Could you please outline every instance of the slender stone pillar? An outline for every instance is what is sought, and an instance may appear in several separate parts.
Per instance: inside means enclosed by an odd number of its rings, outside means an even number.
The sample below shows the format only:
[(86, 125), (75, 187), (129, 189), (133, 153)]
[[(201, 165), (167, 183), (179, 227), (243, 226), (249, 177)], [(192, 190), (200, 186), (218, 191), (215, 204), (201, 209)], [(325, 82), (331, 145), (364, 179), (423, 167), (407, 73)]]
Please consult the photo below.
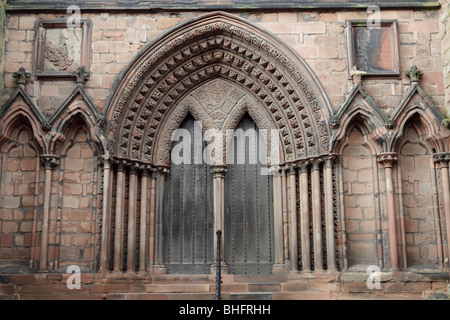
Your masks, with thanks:
[(441, 177), (442, 181), (443, 191), (444, 203), (444, 207), (446, 224), (447, 238), (448, 255), (450, 258), (450, 190), (449, 171), (450, 153), (442, 153), (434, 155), (434, 161), (440, 164)]
[(298, 237), (297, 239), (298, 234), (297, 227), (298, 229), (297, 220), (297, 201), (296, 180), (297, 174), (296, 169), (293, 165), (289, 167), (290, 204), (289, 206), (290, 210), (289, 215), (290, 213), (290, 238), (291, 244), (290, 242), (291, 260), (291, 273), (298, 273)]
[(156, 190), (155, 225), (155, 232), (154, 255), (154, 262), (153, 273), (163, 274), (167, 272), (163, 262), (163, 209), (164, 187), (165, 176), (170, 170), (166, 168), (158, 168), (156, 172)]
[(313, 207), (312, 209), (313, 213), (314, 255), (315, 272), (319, 272), (323, 271), (323, 258), (322, 235), (322, 230), (321, 207), (321, 196), (320, 173), (320, 159), (315, 159), (317, 160), (313, 160), (312, 183), (312, 198)]
[[(217, 257), (217, 231), (221, 229), (221, 260), (223, 261), (221, 265), (222, 272), (227, 272), (227, 269), (224, 258), (224, 241), (225, 237), (224, 224), (224, 199), (225, 195), (224, 186), (224, 180), (227, 170), (226, 166), (212, 166), (211, 170), (213, 177), (213, 183), (214, 225), (214, 257)], [(211, 273), (216, 273), (216, 268), (215, 263), (211, 268)]]
[(124, 168), (125, 164), (124, 161), (118, 161), (117, 166), (117, 172), (116, 195), (116, 201), (115, 224), (114, 249), (113, 268), (114, 273), (119, 273), (121, 269), (122, 258), (123, 234), (123, 223), (124, 207), (125, 175)]
[(273, 177), (274, 191), (273, 195), (274, 199), (274, 226), (275, 248), (275, 264), (273, 269), (283, 270), (285, 265), (284, 258), (284, 242), (283, 227), (284, 229), (282, 202), (282, 178), (281, 174), (277, 168), (276, 172), (273, 172)]
[(284, 254), (284, 258), (285, 262), (289, 261), (290, 257), (289, 256), (289, 232), (288, 209), (287, 188), (286, 175), (286, 171), (282, 166), (281, 168), (281, 186), (282, 206), (283, 226), (284, 242), (283, 240)]
[(103, 172), (104, 179), (103, 180), (103, 201), (102, 224), (101, 240), (100, 259), (100, 268), (99, 272), (108, 272), (108, 262), (109, 244), (108, 242), (110, 230), (111, 200), (110, 194), (111, 192), (111, 185), (110, 181), (111, 175), (111, 165), (109, 156), (103, 158), (104, 163)]
[(127, 272), (132, 274), (135, 270), (135, 258), (136, 236), (136, 218), (137, 212), (136, 208), (137, 200), (137, 175), (138, 165), (134, 163), (130, 165), (129, 189), (128, 206), (128, 224), (127, 247)]
[(146, 166), (142, 166), (141, 183), (141, 190), (140, 213), (140, 225), (139, 256), (139, 272), (144, 274), (146, 270), (146, 251), (147, 245), (146, 247), (147, 241), (147, 221), (148, 189), (148, 178), (150, 167)]
[(56, 156), (50, 155), (45, 155), (41, 157), (42, 162), (43, 160), (45, 170), (44, 191), (43, 215), (42, 226), (42, 234), (40, 253), (40, 266), (39, 271), (43, 272), (47, 271), (48, 246), (49, 238), (49, 218), (50, 208), (51, 194), (52, 174), (53, 168), (58, 165), (58, 160)]
[(310, 229), (310, 221), (309, 216), (310, 212), (309, 199), (309, 161), (305, 161), (300, 164), (300, 177), (301, 217), (301, 245), (303, 272), (311, 272), (311, 268)]
[(150, 178), (150, 198), (149, 221), (149, 226), (148, 249), (148, 261), (147, 270), (150, 274), (153, 270), (153, 268), (155, 261), (155, 223), (156, 201), (156, 180), (155, 169), (153, 169)]
[(383, 165), (385, 170), (386, 182), (386, 204), (388, 216), (389, 234), (390, 251), (391, 259), (391, 270), (395, 271), (399, 270), (398, 245), (397, 244), (396, 216), (395, 211), (395, 204), (393, 180), (393, 168), (394, 164), (397, 160), (397, 153), (383, 153), (378, 156), (378, 162)]
[(334, 227), (334, 216), (333, 193), (333, 176), (332, 174), (334, 157), (330, 156), (325, 159), (324, 177), (325, 195), (325, 210), (326, 228), (327, 250), (327, 261), (328, 271), (337, 271), (336, 264), (335, 246)]

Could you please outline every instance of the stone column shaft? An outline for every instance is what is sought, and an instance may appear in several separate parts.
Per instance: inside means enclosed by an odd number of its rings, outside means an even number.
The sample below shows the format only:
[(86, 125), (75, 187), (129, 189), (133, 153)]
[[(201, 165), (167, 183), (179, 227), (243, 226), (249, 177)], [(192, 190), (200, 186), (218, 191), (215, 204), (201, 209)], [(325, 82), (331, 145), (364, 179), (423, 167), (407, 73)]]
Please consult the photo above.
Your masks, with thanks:
[(133, 163), (130, 168), (129, 186), (128, 209), (128, 224), (127, 247), (127, 272), (135, 272), (135, 258), (136, 236), (136, 217), (137, 213), (136, 209), (137, 199), (137, 168)]
[(291, 260), (291, 273), (298, 273), (298, 242), (297, 237), (298, 233), (297, 228), (298, 228), (297, 223), (297, 202), (296, 179), (296, 169), (293, 167), (289, 167), (290, 202), (289, 208), (290, 210), (289, 214), (290, 216), (290, 238), (291, 244), (290, 242)]
[(140, 214), (140, 227), (139, 264), (139, 272), (144, 273), (146, 269), (146, 260), (147, 226), (147, 215), (148, 193), (148, 169), (144, 168), (142, 172), (141, 183), (141, 191)]
[(124, 203), (125, 180), (124, 165), (122, 162), (119, 162), (117, 172), (116, 195), (116, 201), (115, 224), (114, 249), (113, 266), (114, 272), (120, 272), (122, 260), (123, 233), (122, 231), (123, 225)]
[(322, 230), (321, 207), (321, 196), (320, 173), (320, 162), (317, 160), (313, 162), (312, 195), (313, 199), (313, 217), (314, 251), (314, 255), (315, 271), (323, 271), (323, 258), (322, 235)]
[[(213, 209), (214, 215), (214, 255), (214, 261), (216, 261), (217, 253), (217, 231), (220, 230), (221, 232), (221, 244), (220, 248), (221, 252), (222, 267), (226, 268), (224, 261), (225, 253), (224, 238), (225, 240), (224, 221), (224, 209), (225, 203), (224, 198), (225, 194), (224, 187), (224, 180), (227, 170), (225, 166), (215, 166), (211, 168), (213, 176), (213, 201), (214, 205)], [(215, 272), (215, 268), (211, 268), (211, 272)]]
[(450, 257), (450, 190), (449, 171), (450, 153), (443, 153), (434, 155), (434, 160), (436, 163), (440, 163), (440, 167), (442, 183), (443, 188), (444, 206), (446, 225), (447, 237), (448, 257)]
[(275, 242), (275, 265), (280, 266), (284, 266), (284, 252), (283, 237), (284, 239), (283, 230), (283, 223), (282, 200), (282, 179), (280, 173), (276, 172), (273, 176), (274, 190), (273, 198), (274, 196), (274, 228)]
[(333, 166), (332, 168), (333, 158), (331, 157), (327, 157), (325, 165), (325, 177), (324, 181), (325, 189), (325, 195), (326, 199), (325, 203), (326, 221), (326, 228), (327, 250), (327, 262), (328, 270), (331, 271), (337, 270), (336, 265), (335, 245), (334, 236), (334, 215), (333, 192), (333, 173), (332, 175)]
[(309, 167), (309, 162), (301, 163), (300, 172), (300, 183), (301, 205), (301, 242), (302, 258), (303, 272), (311, 272), (311, 262), (310, 223), (309, 214), (310, 216), (309, 195), (309, 173), (308, 175)]
[(40, 254), (40, 271), (45, 271), (47, 268), (48, 244), (49, 238), (49, 223), (50, 207), (51, 195), (52, 173), (53, 167), (57, 165), (57, 157), (50, 155), (46, 155), (41, 158), (44, 163), (45, 170), (44, 191), (43, 216), (42, 227), (42, 235)]
[(389, 236), (390, 249), (391, 261), (391, 267), (393, 271), (399, 270), (399, 262), (398, 253), (397, 238), (396, 223), (395, 204), (393, 174), (393, 166), (397, 159), (397, 154), (393, 153), (387, 153), (381, 154), (378, 158), (378, 162), (382, 164), (385, 168), (386, 182), (386, 204), (388, 216)]
[(111, 186), (110, 182), (111, 174), (111, 169), (110, 162), (109, 158), (104, 158), (104, 166), (103, 197), (102, 227), (101, 237), (100, 266), (100, 271), (108, 271), (108, 259), (109, 245), (108, 241), (110, 229), (110, 225), (111, 203), (110, 204), (111, 196), (110, 198)]
[(155, 221), (156, 199), (156, 178), (153, 173), (150, 178), (150, 198), (149, 221), (149, 226), (148, 249), (148, 262), (147, 271), (151, 273), (155, 260)]

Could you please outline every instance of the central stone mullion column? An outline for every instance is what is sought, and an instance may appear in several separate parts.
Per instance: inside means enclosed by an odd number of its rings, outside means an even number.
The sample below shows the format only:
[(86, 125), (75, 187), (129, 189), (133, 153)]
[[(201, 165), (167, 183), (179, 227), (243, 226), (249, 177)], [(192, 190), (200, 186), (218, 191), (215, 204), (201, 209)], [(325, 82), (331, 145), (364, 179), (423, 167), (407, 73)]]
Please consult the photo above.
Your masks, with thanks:
[[(217, 236), (216, 232), (219, 230), (222, 232), (221, 237), (221, 248), (222, 272), (227, 272), (227, 267), (225, 263), (225, 250), (224, 241), (225, 237), (224, 226), (225, 192), (225, 186), (224, 181), (227, 170), (226, 166), (212, 166), (211, 170), (213, 177), (213, 198), (214, 230), (214, 261), (216, 261), (217, 253)], [(216, 273), (216, 264), (215, 262), (211, 268), (211, 273)]]
[(394, 164), (397, 160), (397, 153), (385, 153), (378, 156), (378, 162), (383, 165), (385, 170), (386, 190), (386, 204), (388, 216), (389, 236), (390, 249), (391, 261), (391, 270), (395, 271), (399, 270), (399, 263), (397, 241), (396, 219), (395, 210), (394, 184), (393, 177), (393, 168)]

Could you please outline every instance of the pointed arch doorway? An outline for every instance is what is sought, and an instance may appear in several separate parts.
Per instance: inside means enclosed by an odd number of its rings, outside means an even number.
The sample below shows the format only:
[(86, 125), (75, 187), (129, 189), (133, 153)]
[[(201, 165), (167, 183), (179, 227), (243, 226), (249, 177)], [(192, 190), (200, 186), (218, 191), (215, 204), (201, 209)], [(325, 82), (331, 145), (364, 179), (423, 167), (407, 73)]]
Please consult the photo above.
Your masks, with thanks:
[[(175, 135), (171, 155), (170, 172), (165, 176), (163, 208), (163, 261), (168, 274), (207, 274), (214, 263), (214, 213), (213, 180), (208, 158), (204, 159), (199, 163), (198, 155), (208, 155), (206, 143), (202, 137), (201, 128), (189, 113)], [(225, 197), (224, 238), (225, 263), (228, 267), (228, 272), (232, 274), (270, 274), (274, 260), (273, 211), (273, 185), (272, 176), (267, 173), (267, 149), (263, 138), (256, 124), (249, 115), (245, 114), (234, 132), (228, 152), (227, 163), (227, 172), (225, 176)]]
[[(245, 113), (249, 114), (259, 129), (279, 131), (279, 164), (288, 164), (292, 170), (289, 181), (280, 173), (272, 177), (273, 186), (269, 196), (273, 198), (273, 229), (270, 254), (265, 261), (279, 272), (296, 271), (298, 267), (295, 258), (289, 267), (290, 251), (295, 257), (297, 248), (296, 227), (288, 238), (284, 228), (291, 222), (295, 224), (295, 215), (288, 221), (285, 212), (289, 201), (284, 193), (299, 174), (296, 162), (328, 153), (330, 131), (327, 120), (332, 113), (331, 105), (316, 77), (302, 58), (293, 50), (275, 36), (244, 19), (228, 13), (214, 12), (191, 20), (175, 27), (148, 45), (129, 65), (112, 90), (104, 110), (107, 126), (105, 130), (108, 154), (124, 166), (144, 166), (152, 169), (151, 182), (154, 186), (154, 196), (150, 193), (149, 215), (148, 250), (147, 268), (149, 272), (162, 273), (168, 272), (165, 265), (168, 261), (164, 248), (168, 248), (169, 235), (163, 231), (167, 220), (164, 201), (167, 197), (166, 176), (169, 172), (171, 151), (173, 147), (172, 134), (183, 122), (188, 112), (198, 121), (202, 122), (202, 132), (215, 128), (225, 135), (227, 130), (236, 128)], [(220, 230), (225, 231), (225, 203), (233, 200), (225, 200), (225, 186), (228, 167), (223, 160), (210, 168), (212, 172), (213, 212), (213, 231)], [(101, 268), (106, 269), (106, 261), (120, 258), (115, 256), (123, 245), (120, 241), (123, 235), (113, 240), (117, 250), (108, 258), (108, 236), (106, 232), (102, 240), (103, 251)], [(213, 97), (216, 102), (222, 97), (233, 98), (232, 104), (203, 104), (194, 93), (202, 94), (198, 90), (209, 86), (213, 89), (205, 91), (207, 97)], [(116, 202), (126, 198), (126, 190), (113, 191), (113, 185), (105, 189), (112, 194)], [(112, 179), (117, 171), (117, 179), (120, 183), (128, 173), (122, 174), (119, 166), (111, 167)], [(292, 204), (296, 201), (297, 193), (290, 196)], [(240, 271), (235, 268), (235, 273), (246, 273), (244, 267)], [(112, 207), (107, 198), (104, 207)], [(241, 219), (248, 218), (248, 214), (241, 213)], [(117, 205), (120, 214), (125, 211)], [(214, 239), (211, 245), (215, 247)]]

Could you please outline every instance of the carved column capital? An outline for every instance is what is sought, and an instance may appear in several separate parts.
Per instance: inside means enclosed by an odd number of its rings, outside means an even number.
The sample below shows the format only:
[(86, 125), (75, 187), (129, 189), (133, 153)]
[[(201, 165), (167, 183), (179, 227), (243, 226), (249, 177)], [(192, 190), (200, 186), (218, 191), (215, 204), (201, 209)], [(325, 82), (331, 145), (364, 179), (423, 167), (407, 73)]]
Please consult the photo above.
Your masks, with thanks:
[(379, 163), (385, 167), (383, 168), (392, 168), (397, 161), (398, 159), (398, 154), (396, 153), (385, 153), (378, 155), (377, 159), (378, 163)]
[(41, 158), (41, 160), (44, 165), (45, 169), (53, 169), (53, 168), (58, 166), (59, 164), (59, 159), (57, 156), (53, 155), (42, 155)]
[(292, 175), (296, 175), (297, 167), (297, 165), (295, 164), (290, 164), (288, 167), (289, 174)]
[(320, 169), (320, 165), (323, 161), (324, 163), (324, 158), (320, 157), (319, 158), (315, 158), (310, 160), (310, 161), (313, 166), (313, 170), (318, 170)]
[(286, 173), (290, 171), (290, 166), (287, 164), (285, 165), (280, 166), (280, 170), (282, 173)]
[(211, 169), (211, 173), (213, 174), (213, 178), (222, 177), (222, 179), (225, 175), (227, 171), (227, 167), (225, 166), (212, 166)]
[(152, 170), (154, 171), (156, 175), (163, 176), (169, 173), (170, 171), (171, 170), (167, 167), (156, 167)]
[(129, 161), (128, 166), (130, 169), (130, 174), (137, 174), (138, 171), (140, 167), (140, 164), (136, 162), (130, 162)]
[(124, 159), (115, 159), (114, 162), (117, 166), (117, 170), (121, 172), (123, 172), (125, 169), (127, 165), (127, 161)]
[(334, 161), (338, 158), (337, 155), (333, 154), (329, 154), (331, 155), (324, 156), (323, 159), (325, 163), (325, 166), (328, 167), (332, 167)]
[(98, 165), (106, 169), (110, 169), (112, 164), (113, 164), (113, 158), (107, 155), (106, 155), (98, 158)]
[(299, 172), (302, 173), (309, 172), (309, 167), (311, 163), (311, 161), (309, 160), (302, 160), (297, 162), (297, 167), (299, 168)]
[(271, 175), (275, 177), (281, 177), (282, 173), (280, 172), (282, 171), (280, 166), (279, 165), (275, 165), (273, 166), (269, 166), (268, 171), (269, 175)]
[(447, 167), (449, 166), (450, 158), (450, 153), (438, 153), (433, 155), (433, 159), (435, 163), (439, 163), (441, 166), (442, 167)]
[(155, 170), (151, 164), (140, 164), (139, 168), (141, 171), (143, 176), (144, 175), (149, 175), (153, 172), (155, 171)]

